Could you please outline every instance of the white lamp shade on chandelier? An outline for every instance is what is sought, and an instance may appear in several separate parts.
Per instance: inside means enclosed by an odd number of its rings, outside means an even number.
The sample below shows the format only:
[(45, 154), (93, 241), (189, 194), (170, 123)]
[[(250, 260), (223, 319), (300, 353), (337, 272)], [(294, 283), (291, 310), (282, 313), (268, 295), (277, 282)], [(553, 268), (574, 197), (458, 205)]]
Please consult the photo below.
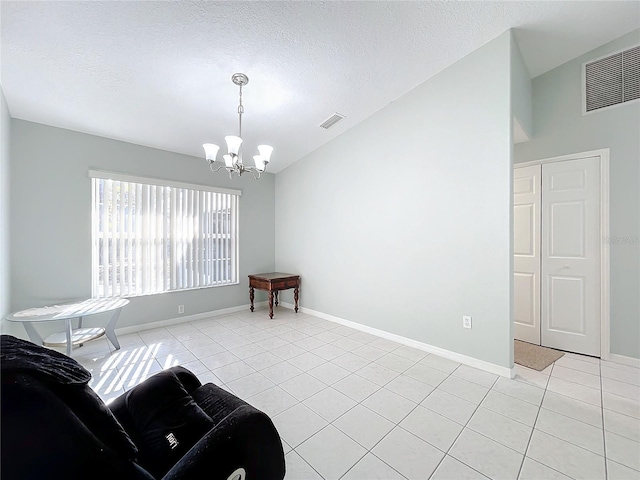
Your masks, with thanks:
[(206, 159), (212, 171), (216, 172), (224, 167), (228, 172), (231, 179), (235, 172), (239, 176), (246, 172), (250, 172), (257, 180), (261, 173), (265, 171), (271, 157), (273, 151), (273, 147), (266, 145), (259, 145), (258, 150), (259, 154), (253, 156), (255, 167), (251, 166), (245, 166), (242, 161), (242, 116), (244, 109), (242, 102), (242, 87), (248, 83), (248, 77), (241, 73), (237, 73), (232, 76), (232, 80), (234, 84), (238, 85), (240, 89), (238, 113), (239, 117), (239, 136), (230, 135), (224, 136), (227, 146), (227, 154), (223, 155), (223, 162), (225, 163), (214, 170), (214, 165), (217, 160), (217, 155), (220, 147), (212, 143), (207, 143), (203, 144)]
[(230, 135), (224, 137), (227, 144), (227, 150), (230, 155), (238, 155), (242, 142), (243, 141), (241, 137)]
[(212, 162), (216, 161), (217, 154), (219, 150), (219, 146), (211, 143), (202, 144), (205, 151), (205, 156), (207, 161)]
[(263, 172), (266, 168), (267, 164), (269, 163), (270, 159), (273, 149), (273, 147), (266, 145), (259, 145), (258, 147), (259, 155), (252, 156), (255, 163), (255, 167), (258, 171)]

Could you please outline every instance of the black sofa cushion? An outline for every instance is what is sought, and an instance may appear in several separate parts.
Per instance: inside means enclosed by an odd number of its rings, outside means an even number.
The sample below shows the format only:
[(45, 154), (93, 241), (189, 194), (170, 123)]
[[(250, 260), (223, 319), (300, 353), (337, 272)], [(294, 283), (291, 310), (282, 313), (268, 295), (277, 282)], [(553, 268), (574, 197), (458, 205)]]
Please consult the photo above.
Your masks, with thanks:
[[(160, 478), (215, 425), (211, 419), (194, 400), (183, 384), (182, 380), (187, 381), (180, 367), (158, 373), (125, 394), (123, 399), (128, 417), (124, 421), (133, 425), (133, 431), (129, 430), (139, 450), (138, 462), (157, 478)], [(116, 416), (122, 409), (115, 408)]]

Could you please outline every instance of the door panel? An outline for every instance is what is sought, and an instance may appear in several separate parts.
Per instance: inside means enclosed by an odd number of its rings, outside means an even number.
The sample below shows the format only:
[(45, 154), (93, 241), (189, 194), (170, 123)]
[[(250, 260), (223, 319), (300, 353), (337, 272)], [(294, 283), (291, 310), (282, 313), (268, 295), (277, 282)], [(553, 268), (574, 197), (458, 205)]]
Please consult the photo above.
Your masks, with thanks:
[(514, 169), (514, 338), (540, 345), (540, 246), (541, 236), (540, 232), (541, 218), (541, 165), (533, 166)]
[(541, 339), (544, 346), (600, 357), (600, 167), (599, 156), (582, 159), (553, 163), (542, 165), (542, 300), (541, 318), (542, 326)]
[(549, 230), (550, 256), (556, 258), (570, 257), (577, 258), (585, 258), (584, 244), (585, 236), (585, 204), (583, 200), (576, 202), (560, 202), (550, 205), (550, 212), (551, 216), (549, 224), (550, 232)]
[[(534, 300), (537, 296), (536, 291), (536, 286), (537, 280), (535, 275), (527, 273), (514, 273), (514, 291), (519, 293), (517, 296), (518, 300), (514, 305), (514, 316), (518, 323), (530, 327), (536, 328), (536, 317), (535, 319), (536, 310)], [(539, 330), (539, 323), (537, 327)]]
[(555, 332), (563, 332), (583, 335), (586, 334), (585, 321), (585, 279), (581, 277), (570, 277), (551, 275), (549, 277), (550, 287), (549, 312), (550, 310), (549, 323), (549, 330)]
[(514, 254), (523, 255), (534, 256), (536, 242), (535, 235), (538, 230), (535, 223), (536, 206), (531, 203), (526, 205), (514, 205)]

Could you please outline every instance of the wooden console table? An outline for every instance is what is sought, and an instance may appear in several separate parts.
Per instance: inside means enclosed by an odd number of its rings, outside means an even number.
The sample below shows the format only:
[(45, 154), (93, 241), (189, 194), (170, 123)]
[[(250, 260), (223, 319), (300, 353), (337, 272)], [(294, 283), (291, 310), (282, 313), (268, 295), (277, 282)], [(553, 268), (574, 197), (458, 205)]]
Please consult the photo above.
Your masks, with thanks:
[(298, 313), (299, 286), (301, 276), (283, 273), (273, 272), (271, 273), (265, 273), (249, 275), (249, 287), (251, 306), (251, 312), (254, 312), (254, 289), (264, 290), (268, 291), (269, 313), (270, 318), (273, 319), (273, 312), (274, 294), (275, 296), (275, 305), (278, 306), (278, 291), (294, 288), (295, 312)]

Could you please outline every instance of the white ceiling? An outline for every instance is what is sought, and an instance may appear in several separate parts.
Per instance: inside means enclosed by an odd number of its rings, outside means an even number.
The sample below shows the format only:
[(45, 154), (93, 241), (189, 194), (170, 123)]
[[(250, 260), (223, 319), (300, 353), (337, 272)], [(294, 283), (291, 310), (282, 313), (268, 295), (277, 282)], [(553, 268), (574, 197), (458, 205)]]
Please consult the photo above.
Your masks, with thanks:
[[(223, 136), (237, 133), (237, 88), (229, 79), (234, 72), (245, 72), (251, 81), (244, 91), (243, 134), (247, 156), (261, 142), (275, 146), (269, 171), (278, 172), (511, 27), (513, 29), (532, 78), (640, 26), (640, 2), (557, 2), (228, 2), (1, 2), (1, 82), (12, 117), (202, 157), (202, 142), (224, 143)], [(347, 116), (328, 132), (317, 126), (336, 111)]]

